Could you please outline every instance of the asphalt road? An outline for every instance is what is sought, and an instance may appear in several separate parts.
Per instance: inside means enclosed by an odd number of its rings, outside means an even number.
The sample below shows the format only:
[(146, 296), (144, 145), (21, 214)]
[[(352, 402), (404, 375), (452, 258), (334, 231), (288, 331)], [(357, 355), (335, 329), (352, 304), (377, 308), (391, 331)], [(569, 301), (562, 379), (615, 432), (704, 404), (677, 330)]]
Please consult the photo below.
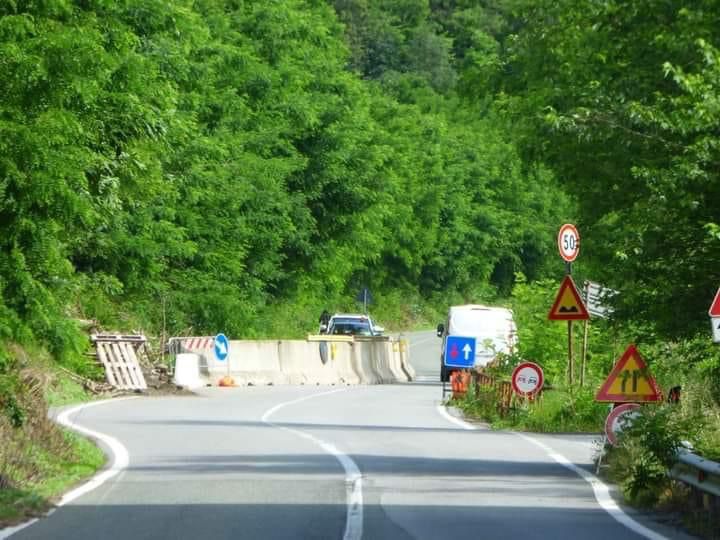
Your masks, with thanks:
[[(308, 539), (439, 539), (446, 538), (529, 539), (611, 539), (662, 538), (646, 529), (644, 536), (623, 525), (600, 506), (590, 483), (573, 470), (592, 471), (593, 436), (535, 436), (531, 439), (512, 433), (494, 432), (481, 426), (469, 431), (440, 412), (441, 390), (438, 382), (439, 340), (430, 332), (410, 334), (412, 359), (420, 382), (401, 385), (346, 387), (247, 387), (231, 389), (208, 388), (191, 397), (143, 398), (109, 403), (82, 410), (73, 417), (75, 423), (115, 437), (128, 450), (129, 466), (103, 484), (11, 536), (15, 539)], [(643, 525), (667, 538), (685, 538), (645, 517), (635, 516)]]

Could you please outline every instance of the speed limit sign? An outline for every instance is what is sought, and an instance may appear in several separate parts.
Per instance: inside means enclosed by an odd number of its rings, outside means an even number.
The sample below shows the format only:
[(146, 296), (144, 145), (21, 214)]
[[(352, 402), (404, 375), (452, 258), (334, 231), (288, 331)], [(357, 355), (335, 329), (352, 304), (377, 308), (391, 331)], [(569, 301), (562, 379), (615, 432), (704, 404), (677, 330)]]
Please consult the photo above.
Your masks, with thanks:
[(580, 237), (577, 228), (571, 224), (564, 224), (560, 229), (557, 240), (559, 251), (562, 258), (567, 262), (573, 262), (577, 257), (579, 253), (580, 243)]

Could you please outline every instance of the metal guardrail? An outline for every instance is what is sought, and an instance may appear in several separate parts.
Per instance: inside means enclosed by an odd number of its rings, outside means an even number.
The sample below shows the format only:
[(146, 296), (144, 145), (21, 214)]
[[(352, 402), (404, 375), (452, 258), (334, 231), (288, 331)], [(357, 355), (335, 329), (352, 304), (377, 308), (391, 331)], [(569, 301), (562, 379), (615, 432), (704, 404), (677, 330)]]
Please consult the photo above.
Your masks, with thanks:
[(683, 451), (678, 457), (678, 462), (670, 472), (670, 476), (675, 479), (693, 487), (698, 490), (715, 496), (720, 498), (720, 463), (705, 459), (688, 451)]

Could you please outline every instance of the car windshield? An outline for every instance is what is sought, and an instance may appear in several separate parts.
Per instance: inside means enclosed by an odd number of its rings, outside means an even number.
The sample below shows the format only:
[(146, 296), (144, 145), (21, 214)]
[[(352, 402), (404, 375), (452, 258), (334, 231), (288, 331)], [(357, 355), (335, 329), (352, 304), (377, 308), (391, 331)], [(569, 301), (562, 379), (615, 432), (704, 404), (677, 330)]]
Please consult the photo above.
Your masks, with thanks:
[(353, 335), (370, 336), (372, 333), (369, 320), (365, 319), (351, 319), (334, 319), (331, 323), (330, 333), (340, 335)]

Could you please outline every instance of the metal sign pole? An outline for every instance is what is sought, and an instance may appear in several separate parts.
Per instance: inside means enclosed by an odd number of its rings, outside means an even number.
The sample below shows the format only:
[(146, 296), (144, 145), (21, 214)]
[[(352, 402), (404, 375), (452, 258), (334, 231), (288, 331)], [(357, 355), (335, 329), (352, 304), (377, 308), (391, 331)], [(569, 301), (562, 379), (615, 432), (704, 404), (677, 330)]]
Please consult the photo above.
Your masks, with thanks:
[(573, 336), (572, 321), (568, 319), (568, 371), (569, 385), (572, 386), (574, 382), (574, 370), (573, 347)]
[[(568, 319), (568, 373), (569, 385), (572, 386), (574, 382), (574, 371), (573, 348), (573, 342), (572, 321)], [(572, 272), (572, 262), (566, 262), (566, 273), (569, 277)]]
[(580, 386), (583, 387), (585, 381), (586, 363), (588, 344), (589, 321), (587, 318), (584, 323), (583, 349), (582, 350), (582, 364), (580, 378)]

